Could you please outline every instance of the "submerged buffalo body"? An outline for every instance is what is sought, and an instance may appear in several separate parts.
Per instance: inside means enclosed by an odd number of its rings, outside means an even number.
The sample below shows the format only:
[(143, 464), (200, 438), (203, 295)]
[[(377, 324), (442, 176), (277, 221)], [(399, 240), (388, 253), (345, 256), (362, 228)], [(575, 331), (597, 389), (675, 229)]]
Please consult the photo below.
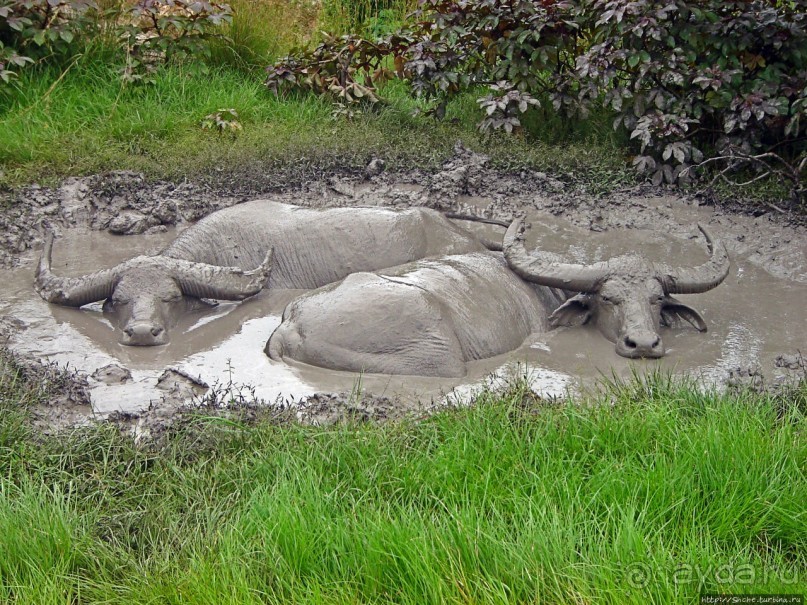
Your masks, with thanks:
[(268, 284), (270, 288), (314, 289), (358, 271), (371, 271), (430, 256), (486, 250), (483, 243), (436, 211), (420, 208), (398, 211), (376, 208), (309, 209), (266, 200), (255, 200), (213, 213), (185, 231), (159, 255), (137, 257), (115, 267), (80, 277), (58, 277), (51, 272), (52, 237), (48, 240), (37, 270), (35, 288), (48, 302), (75, 307), (106, 299), (104, 310), (115, 314), (122, 332), (122, 343), (129, 345), (158, 345), (167, 342), (169, 326), (181, 312), (202, 298), (240, 300), (255, 294)]
[(547, 314), (563, 300), (549, 289), (535, 289), (508, 270), (503, 258), (481, 252), (423, 260), (376, 273), (354, 273), (342, 281), (304, 295), (286, 306), (281, 324), (269, 339), (266, 351), (274, 360), (287, 358), (330, 369), (379, 373), (430, 376), (463, 376), (467, 361), (486, 358), (518, 348), (530, 334), (547, 330)]
[(698, 268), (672, 269), (651, 264), (632, 254), (589, 266), (573, 265), (541, 252), (528, 253), (523, 247), (523, 222), (518, 220), (510, 226), (504, 240), (504, 259), (490, 253), (474, 253), (425, 260), (374, 273), (356, 273), (341, 281), (302, 296), (286, 307), (281, 324), (268, 341), (265, 352), (273, 359), (287, 358), (330, 369), (378, 373), (433, 376), (463, 376), (466, 362), (494, 356), (517, 348), (531, 335), (559, 325), (575, 325), (593, 319), (604, 336), (615, 343), (616, 353), (628, 357), (660, 357), (665, 353), (659, 332), (660, 325), (675, 325), (680, 318), (705, 331), (705, 323), (696, 311), (668, 296), (672, 293), (701, 292), (717, 286), (728, 273), (728, 259), (721, 244), (716, 246), (703, 228), (712, 254), (710, 260)]

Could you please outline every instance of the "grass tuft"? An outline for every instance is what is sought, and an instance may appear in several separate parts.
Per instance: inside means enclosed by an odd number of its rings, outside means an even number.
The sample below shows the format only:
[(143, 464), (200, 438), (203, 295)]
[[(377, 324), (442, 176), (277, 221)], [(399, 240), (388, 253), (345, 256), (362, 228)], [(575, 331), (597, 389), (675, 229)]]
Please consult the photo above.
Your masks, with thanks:
[(233, 0), (229, 3), (232, 8), (232, 23), (224, 29), (222, 38), (212, 44), (212, 64), (224, 67), (228, 66), (259, 76), (265, 67), (294, 48), (304, 46), (309, 43), (318, 30), (321, 10), (316, 3), (308, 0)]

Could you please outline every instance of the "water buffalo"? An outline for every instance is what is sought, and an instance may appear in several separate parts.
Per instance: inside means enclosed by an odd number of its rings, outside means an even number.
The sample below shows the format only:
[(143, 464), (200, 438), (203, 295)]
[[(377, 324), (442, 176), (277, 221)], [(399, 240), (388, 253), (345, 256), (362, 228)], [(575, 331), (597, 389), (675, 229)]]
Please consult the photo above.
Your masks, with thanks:
[[(401, 211), (377, 208), (308, 209), (266, 200), (255, 200), (213, 213), (186, 230), (158, 255), (137, 257), (113, 267), (79, 277), (58, 277), (51, 270), (52, 240), (48, 240), (38, 266), (34, 287), (47, 302), (76, 307), (105, 299), (104, 310), (115, 315), (122, 332), (121, 343), (128, 345), (159, 345), (168, 341), (168, 329), (179, 314), (203, 298), (239, 300), (256, 293), (268, 283), (269, 288), (311, 289), (336, 281), (354, 272), (375, 270), (430, 256), (485, 250), (483, 242), (457, 226), (438, 212), (420, 207)], [(272, 247), (275, 253), (270, 277), (267, 253)]]
[(523, 220), (513, 221), (503, 241), (504, 257), (488, 253), (474, 253), (423, 260), (373, 273), (356, 273), (339, 282), (309, 293), (287, 305), (281, 324), (270, 338), (264, 351), (274, 360), (291, 359), (330, 369), (378, 373), (431, 376), (464, 376), (467, 362), (502, 354), (520, 346), (529, 336), (559, 325), (576, 325), (593, 317), (604, 336), (616, 342), (616, 352), (626, 357), (659, 357), (665, 353), (658, 331), (660, 324), (671, 325), (680, 318), (705, 331), (705, 323), (696, 311), (670, 297), (669, 293), (702, 292), (718, 285), (728, 272), (728, 258), (722, 245), (714, 244), (708, 232), (701, 227), (712, 253), (709, 261), (700, 267), (674, 270), (651, 264), (636, 255), (623, 256), (589, 266), (572, 265), (544, 252), (527, 253), (523, 243)]
[(705, 226), (697, 225), (705, 237), (710, 256), (709, 260), (697, 267), (675, 268), (649, 262), (637, 254), (629, 254), (588, 265), (570, 263), (555, 254), (538, 250), (527, 252), (523, 242), (524, 220), (516, 220), (508, 229), (503, 242), (504, 255), (510, 268), (524, 279), (536, 284), (577, 293), (552, 313), (549, 319), (552, 326), (571, 326), (593, 321), (604, 336), (614, 343), (617, 354), (630, 358), (660, 358), (666, 353), (659, 331), (660, 326), (675, 326), (685, 322), (703, 332), (708, 328), (698, 312), (669, 295), (707, 292), (720, 284), (729, 273), (729, 259), (724, 244), (715, 242)]

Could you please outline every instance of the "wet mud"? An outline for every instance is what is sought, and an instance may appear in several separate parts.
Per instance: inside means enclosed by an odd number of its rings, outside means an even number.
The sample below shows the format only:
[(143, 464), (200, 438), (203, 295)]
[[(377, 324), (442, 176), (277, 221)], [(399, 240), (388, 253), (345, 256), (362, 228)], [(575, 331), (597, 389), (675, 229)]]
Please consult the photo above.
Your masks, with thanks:
[[(505, 380), (515, 372), (527, 373), (538, 396), (559, 396), (604, 377), (660, 369), (696, 376), (706, 384), (771, 384), (804, 372), (801, 355), (807, 342), (807, 229), (775, 210), (753, 217), (662, 191), (639, 188), (599, 198), (568, 188), (562, 179), (536, 173), (504, 174), (487, 167), (485, 158), (461, 150), (439, 173), (386, 173), (376, 165), (359, 175), (329, 175), (297, 185), (215, 187), (191, 183), (150, 183), (138, 174), (122, 173), (70, 180), (53, 189), (31, 187), (10, 193), (0, 216), (0, 276), (5, 286), (0, 301), (0, 338), (21, 358), (71, 368), (82, 385), (83, 401), (49, 405), (39, 416), (56, 427), (112, 417), (143, 436), (181, 416), (187, 406), (244, 410), (255, 404), (307, 422), (328, 423), (349, 417), (375, 420), (422, 414), (446, 402), (466, 399), (476, 390)], [(167, 345), (158, 347), (129, 347), (119, 344), (116, 329), (96, 303), (78, 310), (45, 304), (32, 289), (33, 271), (48, 228), (58, 233), (53, 270), (62, 275), (80, 275), (141, 254), (156, 254), (195, 221), (215, 210), (259, 197), (315, 208), (365, 206), (400, 208), (423, 206), (508, 221), (523, 214), (531, 224), (526, 244), (562, 254), (573, 262), (592, 262), (633, 251), (669, 265), (698, 265), (708, 257), (695, 223), (702, 222), (727, 245), (732, 262), (731, 273), (721, 286), (704, 294), (680, 297), (704, 316), (710, 330), (662, 329), (668, 353), (662, 360), (630, 360), (619, 357), (594, 327), (563, 328), (536, 335), (513, 353), (469, 363), (467, 376), (451, 379), (357, 374), (271, 360), (262, 352), (286, 305), (303, 291), (265, 291), (245, 301), (198, 309), (180, 318)], [(502, 239), (501, 227), (457, 222), (488, 240)]]

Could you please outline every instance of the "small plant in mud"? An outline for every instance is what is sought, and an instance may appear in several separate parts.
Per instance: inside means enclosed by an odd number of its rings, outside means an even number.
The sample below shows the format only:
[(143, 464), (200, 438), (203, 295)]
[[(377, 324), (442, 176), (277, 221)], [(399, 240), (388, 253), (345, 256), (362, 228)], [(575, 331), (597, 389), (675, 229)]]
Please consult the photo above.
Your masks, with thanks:
[(216, 381), (212, 384), (208, 392), (195, 403), (201, 407), (220, 407), (241, 406), (259, 403), (256, 395), (256, 391), (255, 387), (251, 385), (234, 383), (231, 379), (226, 382)]
[(232, 108), (220, 109), (208, 115), (202, 120), (201, 124), (202, 130), (216, 130), (220, 136), (227, 131), (234, 136), (244, 128), (239, 120), (239, 116), (236, 110)]
[[(35, 360), (22, 358), (5, 348), (0, 348), (0, 401), (26, 405), (40, 403), (46, 403), (53, 397), (80, 403), (89, 403), (89, 396), (86, 377), (66, 365), (61, 366), (54, 362), (44, 363)], [(15, 401), (8, 394), (15, 394), (19, 398)]]
[(360, 372), (353, 384), (348, 399), (348, 405), (358, 405), (363, 400), (364, 396), (364, 383), (363, 385), (364, 372)]
[(233, 368), (231, 359), (227, 359), (227, 378), (226, 382), (216, 380), (202, 397), (194, 399), (194, 403), (200, 407), (211, 407), (216, 408), (245, 406), (265, 403), (256, 397), (256, 387), (252, 385), (242, 384), (234, 382), (233, 377)]

